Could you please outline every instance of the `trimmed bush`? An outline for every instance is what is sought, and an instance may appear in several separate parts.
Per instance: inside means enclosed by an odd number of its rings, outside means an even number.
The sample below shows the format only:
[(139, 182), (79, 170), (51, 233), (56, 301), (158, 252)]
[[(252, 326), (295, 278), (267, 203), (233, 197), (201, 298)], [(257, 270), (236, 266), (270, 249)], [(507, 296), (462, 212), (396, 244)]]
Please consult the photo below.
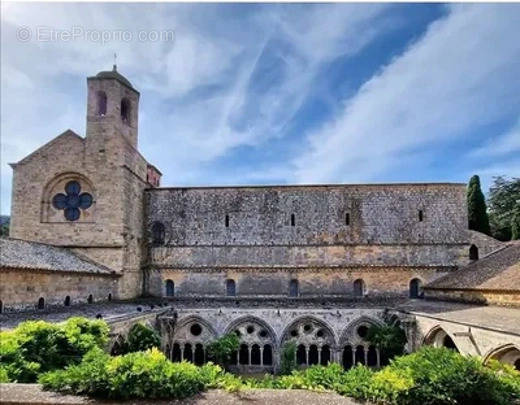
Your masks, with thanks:
[(111, 357), (96, 348), (86, 355), (80, 364), (70, 366), (65, 369), (46, 373), (40, 377), (39, 382), (43, 385), (44, 389), (76, 394), (82, 394), (97, 397), (116, 399), (143, 398), (157, 399), (162, 398), (180, 399), (191, 396), (201, 391), (221, 374), (221, 368), (210, 364), (200, 368), (188, 362), (172, 363), (158, 349), (154, 348), (148, 351), (131, 353), (121, 356)]
[(42, 321), (31, 321), (23, 322), (14, 330), (0, 332), (0, 362), (10, 381), (28, 383), (35, 382), (39, 373), (62, 368), (68, 365), (80, 362), (84, 354), (95, 347), (103, 347), (108, 339), (108, 326), (103, 320), (92, 321), (84, 318), (74, 317), (63, 323), (55, 324)]

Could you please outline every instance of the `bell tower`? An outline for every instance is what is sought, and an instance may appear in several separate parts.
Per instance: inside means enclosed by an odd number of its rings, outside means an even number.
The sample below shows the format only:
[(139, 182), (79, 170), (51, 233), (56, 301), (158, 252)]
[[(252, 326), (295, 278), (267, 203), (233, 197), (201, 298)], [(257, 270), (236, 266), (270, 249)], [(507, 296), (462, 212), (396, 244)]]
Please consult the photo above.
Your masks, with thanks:
[[(88, 89), (87, 110), (87, 127), (86, 132), (87, 140), (93, 141), (91, 137), (112, 137), (120, 135), (129, 142), (130, 145), (137, 149), (138, 139), (138, 121), (139, 93), (126, 78), (117, 71), (117, 66), (114, 64), (112, 71), (101, 71), (97, 75), (87, 78)], [(102, 139), (95, 139), (96, 143), (102, 142)]]

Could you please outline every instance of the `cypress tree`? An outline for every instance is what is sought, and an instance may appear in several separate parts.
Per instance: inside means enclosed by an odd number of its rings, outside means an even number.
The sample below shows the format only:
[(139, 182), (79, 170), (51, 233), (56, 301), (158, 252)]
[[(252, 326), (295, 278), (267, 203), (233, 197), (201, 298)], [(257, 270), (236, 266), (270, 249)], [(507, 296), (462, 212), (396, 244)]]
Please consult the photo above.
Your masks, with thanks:
[(511, 226), (512, 232), (512, 240), (520, 240), (520, 210), (519, 210), (514, 213), (512, 220)]
[(471, 177), (468, 187), (467, 194), (468, 217), (469, 223), (469, 229), (481, 232), (490, 235), (490, 228), (485, 199), (481, 189), (479, 175), (475, 175)]

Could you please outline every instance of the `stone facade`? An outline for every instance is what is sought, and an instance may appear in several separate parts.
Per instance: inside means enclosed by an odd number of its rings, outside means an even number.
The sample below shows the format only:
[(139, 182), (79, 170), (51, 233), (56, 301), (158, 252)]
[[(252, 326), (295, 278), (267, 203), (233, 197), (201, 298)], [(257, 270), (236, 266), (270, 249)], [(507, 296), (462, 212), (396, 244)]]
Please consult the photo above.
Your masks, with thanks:
[[(59, 257), (65, 249), (71, 256), (24, 268), (24, 249), (21, 245), (0, 263), (2, 279), (1, 300), (6, 309), (32, 308), (43, 294), (48, 305), (63, 305), (68, 295), (70, 304), (107, 299), (130, 299), (144, 295), (169, 302), (174, 309), (145, 317), (150, 324), (155, 318), (161, 331), (163, 350), (174, 360), (204, 361), (207, 342), (230, 331), (240, 334), (241, 346), (234, 365), (239, 371), (277, 370), (281, 346), (288, 340), (296, 341), (298, 362), (305, 365), (337, 361), (348, 367), (359, 362), (377, 367), (385, 362), (385, 354), (365, 341), (367, 327), (387, 321), (389, 308), (411, 297), (414, 304), (422, 297), (422, 286), (459, 271), (470, 262), (500, 248), (500, 241), (467, 230), (466, 187), (460, 183), (412, 184), (264, 186), (160, 188), (161, 172), (138, 153), (138, 108), (140, 93), (115, 69), (88, 78), (87, 123), (85, 138), (68, 130), (19, 162), (13, 164), (13, 185), (11, 237), (36, 246), (36, 241), (47, 245), (50, 257)], [(423, 316), (396, 309), (397, 317), (407, 329), (409, 351), (417, 348), (416, 337), (434, 325)], [(482, 332), (482, 354), (515, 360), (515, 354), (490, 351), (493, 342), (516, 347), (518, 333), (496, 332), (500, 337)], [(133, 316), (114, 326), (112, 344), (116, 343), (138, 317)], [(81, 271), (85, 257), (95, 269)], [(461, 343), (461, 351), (473, 353)]]

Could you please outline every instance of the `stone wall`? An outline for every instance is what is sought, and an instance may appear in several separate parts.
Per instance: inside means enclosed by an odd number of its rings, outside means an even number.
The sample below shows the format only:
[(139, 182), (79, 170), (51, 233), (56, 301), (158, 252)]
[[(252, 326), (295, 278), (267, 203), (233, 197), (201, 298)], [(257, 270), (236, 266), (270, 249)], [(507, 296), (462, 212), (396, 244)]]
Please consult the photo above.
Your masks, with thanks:
[(12, 269), (2, 268), (1, 272), (0, 295), (5, 301), (3, 310), (8, 311), (14, 311), (26, 309), (29, 305), (37, 309), (39, 299), (43, 297), (45, 307), (54, 306), (63, 308), (67, 295), (70, 299), (70, 305), (88, 302), (88, 297), (92, 294), (92, 302), (108, 300), (109, 296), (116, 297), (118, 277), (110, 276), (71, 273)]
[(467, 233), (466, 190), (463, 184), (396, 184), (392, 185), (282, 186), (262, 187), (164, 188), (147, 191), (147, 217), (149, 230), (153, 222), (160, 221), (165, 225), (167, 246), (292, 246), (354, 244), (368, 245), (375, 244), (464, 244), (468, 242)]
[(373, 267), (354, 267), (350, 268), (335, 268), (247, 269), (234, 269), (209, 271), (197, 270), (181, 270), (167, 269), (151, 271), (149, 287), (152, 294), (156, 296), (166, 296), (166, 280), (173, 280), (175, 289), (174, 293), (176, 297), (196, 296), (207, 297), (211, 296), (220, 297), (226, 296), (226, 279), (234, 280), (236, 287), (236, 295), (240, 297), (256, 297), (260, 300), (265, 297), (287, 297), (289, 293), (289, 285), (291, 280), (298, 280), (299, 296), (303, 297), (314, 296), (318, 297), (335, 296), (347, 298), (354, 296), (354, 280), (363, 280), (365, 296), (381, 296), (391, 297), (401, 295), (408, 295), (411, 279), (419, 279), (422, 285), (445, 274), (447, 270), (442, 268)]

